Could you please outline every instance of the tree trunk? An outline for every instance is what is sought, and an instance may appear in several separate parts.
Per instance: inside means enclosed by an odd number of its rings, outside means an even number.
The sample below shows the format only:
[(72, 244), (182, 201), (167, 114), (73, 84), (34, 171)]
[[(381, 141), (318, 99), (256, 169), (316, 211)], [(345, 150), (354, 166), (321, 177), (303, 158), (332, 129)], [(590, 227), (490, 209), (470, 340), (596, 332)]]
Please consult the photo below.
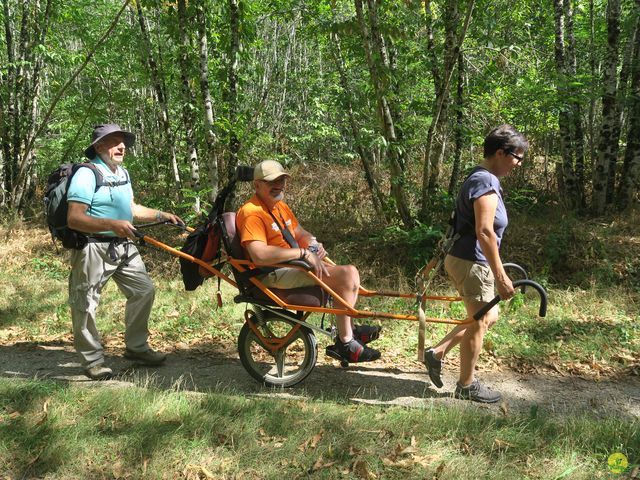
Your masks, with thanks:
[[(617, 209), (623, 210), (630, 206), (634, 196), (640, 188), (640, 45), (640, 22), (636, 20), (635, 34), (630, 38), (635, 39), (633, 59), (631, 63), (631, 76), (630, 101), (628, 119), (627, 144), (620, 179), (617, 195)], [(640, 1), (636, 0), (636, 16), (640, 11)]]
[(194, 136), (194, 122), (193, 113), (195, 102), (194, 94), (189, 84), (189, 79), (190, 65), (188, 59), (188, 53), (191, 49), (189, 39), (187, 32), (187, 23), (188, 23), (185, 0), (178, 0), (178, 18), (180, 41), (180, 52), (179, 59), (183, 101), (182, 109), (183, 121), (185, 128), (185, 134), (187, 146), (189, 153), (189, 160), (191, 179), (191, 187), (194, 192), (194, 212), (200, 213), (200, 198), (199, 193), (201, 188), (199, 166), (197, 151)]
[[(10, 156), (5, 160), (9, 175), (6, 187), (11, 191), (7, 204), (21, 213), (26, 205), (32, 178), (32, 172), (35, 162), (33, 147), (37, 126), (37, 119), (39, 114), (40, 90), (43, 63), (42, 50), (50, 24), (53, 6), (51, 0), (46, 0), (43, 11), (39, 1), (21, 3), (20, 20), (20, 32), (18, 44), (14, 45), (11, 33), (8, 31), (7, 45), (8, 55), (18, 64), (17, 68), (9, 67), (10, 77), (7, 81), (9, 102), (7, 116), (7, 124), (2, 131), (4, 136), (2, 143), (10, 143), (7, 150)], [(5, 18), (5, 29), (11, 30), (11, 21)], [(9, 11), (8, 4), (5, 2), (4, 10), (6, 15)]]
[(202, 5), (199, 1), (197, 5), (199, 46), (200, 56), (200, 86), (201, 94), (204, 106), (206, 131), (205, 136), (207, 147), (207, 163), (209, 175), (209, 186), (211, 190), (209, 194), (209, 200), (212, 204), (217, 194), (219, 183), (219, 173), (217, 153), (217, 139), (215, 133), (213, 105), (209, 84), (209, 73), (208, 62), (209, 64), (208, 50), (206, 12)]
[(227, 178), (230, 179), (235, 175), (235, 170), (238, 164), (238, 153), (240, 149), (240, 142), (237, 135), (238, 109), (238, 76), (239, 62), (240, 40), (240, 16), (238, 0), (229, 0), (229, 12), (230, 38), (228, 81), (229, 95), (228, 100), (230, 132), (229, 139), (229, 158), (227, 164)]
[(615, 166), (617, 160), (619, 137), (619, 123), (617, 95), (617, 70), (619, 55), (618, 49), (620, 28), (620, 0), (609, 0), (607, 7), (607, 19), (608, 45), (603, 74), (602, 122), (598, 147), (598, 156), (594, 171), (592, 209), (595, 214), (599, 215), (604, 213), (610, 193), (608, 192), (609, 180), (609, 175), (615, 175)]
[(376, 95), (378, 117), (383, 135), (387, 144), (387, 149), (391, 178), (391, 193), (400, 218), (406, 228), (413, 228), (414, 222), (405, 194), (405, 180), (402, 165), (404, 161), (404, 151), (397, 141), (394, 121), (387, 98), (382, 78), (382, 68), (379, 59), (383, 58), (383, 54), (380, 50), (381, 42), (377, 21), (377, 14), (374, 0), (368, 0), (368, 22), (364, 16), (362, 0), (354, 0), (358, 22), (361, 33), (372, 85)]
[(463, 52), (461, 51), (458, 57), (458, 67), (457, 88), (455, 100), (455, 105), (456, 121), (454, 134), (455, 138), (454, 156), (452, 170), (448, 188), (448, 194), (453, 195), (459, 180), (460, 172), (461, 157), (464, 140), (464, 61)]
[(182, 183), (178, 166), (175, 148), (175, 140), (170, 126), (168, 100), (165, 88), (161, 79), (158, 64), (154, 55), (146, 19), (142, 9), (142, 1), (136, 2), (138, 22), (140, 26), (143, 42), (143, 49), (145, 56), (144, 60), (148, 68), (151, 81), (159, 108), (159, 122), (162, 127), (163, 133), (164, 144), (170, 155), (169, 162), (173, 177), (174, 186), (176, 190), (179, 201), (182, 201)]
[[(584, 133), (582, 123), (582, 109), (579, 97), (580, 95), (579, 87), (574, 82), (570, 82), (568, 87), (569, 91), (569, 110), (571, 138), (571, 153), (575, 160), (575, 197), (574, 202), (576, 206), (580, 208), (584, 207), (585, 170), (584, 153)], [(569, 78), (575, 78), (577, 74), (576, 44), (573, 25), (573, 10), (571, 6), (571, 0), (563, 0), (563, 8), (565, 21), (567, 45), (566, 60), (566, 65)]]
[[(470, 0), (468, 4), (464, 23), (460, 32), (450, 33), (455, 40), (451, 42), (452, 50), (445, 55), (445, 59), (442, 80), (440, 88), (436, 87), (437, 94), (434, 103), (433, 118), (427, 134), (425, 161), (423, 168), (420, 218), (424, 221), (429, 217), (430, 196), (434, 193), (436, 183), (435, 179), (439, 177), (439, 167), (437, 158), (433, 158), (435, 136), (439, 129), (440, 118), (445, 108), (453, 72), (468, 30), (476, 0)], [(425, 12), (429, 19), (431, 14), (428, 0), (425, 3)], [(448, 28), (456, 28), (453, 24)]]
[(566, 19), (563, 0), (554, 0), (555, 36), (555, 42), (554, 47), (556, 68), (558, 75), (558, 83), (557, 87), (559, 107), (559, 127), (561, 163), (557, 165), (558, 187), (561, 198), (567, 203), (570, 208), (575, 208), (580, 204), (576, 173), (573, 160), (574, 156), (571, 113), (571, 107), (565, 102), (569, 95), (567, 87), (569, 70), (565, 42), (565, 25)]
[(349, 94), (350, 90), (348, 82), (341, 49), (340, 39), (336, 33), (331, 33), (330, 38), (334, 47), (332, 50), (339, 75), (341, 88), (348, 117), (353, 140), (361, 160), (366, 181), (372, 196), (373, 204), (376, 212), (388, 221), (389, 220), (386, 209), (386, 202), (375, 178), (374, 173), (373, 162), (363, 144), (360, 135), (360, 130), (355, 119), (352, 102)]

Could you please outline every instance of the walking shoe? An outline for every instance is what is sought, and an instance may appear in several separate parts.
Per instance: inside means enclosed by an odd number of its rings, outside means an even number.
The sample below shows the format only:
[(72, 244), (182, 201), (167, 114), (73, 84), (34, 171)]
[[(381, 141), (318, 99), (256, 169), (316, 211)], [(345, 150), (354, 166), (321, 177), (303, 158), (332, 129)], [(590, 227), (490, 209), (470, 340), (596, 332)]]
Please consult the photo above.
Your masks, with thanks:
[(151, 349), (143, 352), (136, 352), (126, 349), (125, 352), (124, 357), (128, 359), (133, 360), (139, 364), (147, 366), (157, 366), (163, 363), (166, 359), (166, 353), (156, 352)]
[(112, 369), (108, 368), (102, 363), (86, 368), (85, 369), (85, 375), (93, 380), (106, 380), (110, 379), (113, 375)]
[(495, 403), (501, 400), (502, 396), (499, 392), (492, 390), (476, 379), (472, 383), (471, 385), (464, 387), (458, 383), (454, 393), (455, 398), (483, 403)]
[(353, 363), (373, 361), (379, 359), (381, 355), (379, 351), (362, 345), (361, 343), (354, 339), (346, 343), (341, 342), (339, 339), (336, 339), (336, 344), (326, 347), (326, 353), (333, 358)]
[(441, 372), (444, 361), (437, 359), (432, 349), (431, 349), (424, 353), (424, 363), (428, 370), (429, 377), (433, 385), (438, 388), (442, 388), (443, 384), (441, 377)]
[(365, 325), (358, 325), (353, 328), (353, 337), (357, 340), (363, 345), (369, 343), (378, 339), (380, 335), (382, 328), (381, 326)]

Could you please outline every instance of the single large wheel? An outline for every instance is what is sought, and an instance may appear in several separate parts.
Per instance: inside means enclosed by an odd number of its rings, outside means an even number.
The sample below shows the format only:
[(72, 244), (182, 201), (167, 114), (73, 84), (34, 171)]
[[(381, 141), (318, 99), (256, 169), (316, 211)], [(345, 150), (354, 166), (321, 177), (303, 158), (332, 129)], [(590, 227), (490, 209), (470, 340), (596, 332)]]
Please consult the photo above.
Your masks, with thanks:
[[(238, 338), (238, 350), (240, 359), (243, 366), (252, 377), (268, 386), (290, 387), (304, 380), (311, 372), (315, 366), (317, 359), (317, 344), (315, 336), (311, 330), (302, 326), (277, 350), (271, 352), (245, 321)], [(294, 327), (298, 325), (294, 322), (274, 315), (265, 314), (264, 320), (259, 320), (253, 315), (252, 321), (266, 340), (278, 343), (285, 339)]]

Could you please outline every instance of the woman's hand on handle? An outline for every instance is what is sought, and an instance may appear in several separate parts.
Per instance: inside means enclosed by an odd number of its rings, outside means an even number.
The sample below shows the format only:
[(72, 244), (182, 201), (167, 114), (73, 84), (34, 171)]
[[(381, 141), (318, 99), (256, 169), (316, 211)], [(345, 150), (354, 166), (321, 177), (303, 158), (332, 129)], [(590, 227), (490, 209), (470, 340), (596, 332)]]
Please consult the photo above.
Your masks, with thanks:
[(501, 299), (506, 300), (510, 299), (515, 293), (515, 289), (510, 278), (505, 274), (496, 279), (496, 288), (499, 295)]

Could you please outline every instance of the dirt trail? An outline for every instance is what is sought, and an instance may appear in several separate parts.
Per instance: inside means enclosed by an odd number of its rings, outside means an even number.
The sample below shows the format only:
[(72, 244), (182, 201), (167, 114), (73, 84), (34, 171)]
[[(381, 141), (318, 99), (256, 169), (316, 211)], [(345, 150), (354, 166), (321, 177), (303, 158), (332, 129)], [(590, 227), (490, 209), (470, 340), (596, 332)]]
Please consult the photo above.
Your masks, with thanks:
[(224, 352), (202, 354), (187, 350), (172, 351), (164, 367), (131, 369), (131, 364), (115, 351), (107, 351), (107, 362), (118, 375), (116, 379), (105, 382), (93, 382), (84, 377), (71, 343), (59, 342), (55, 344), (18, 343), (10, 345), (0, 345), (0, 376), (19, 378), (48, 378), (77, 385), (116, 387), (145, 383), (149, 377), (153, 385), (159, 388), (198, 391), (236, 392), (249, 395), (263, 395), (286, 398), (297, 396), (384, 405), (398, 405), (421, 408), (437, 405), (460, 405), (464, 403), (472, 408), (486, 409), (499, 415), (514, 413), (528, 413), (533, 409), (550, 414), (589, 413), (598, 416), (620, 416), (636, 420), (640, 418), (640, 377), (634, 376), (598, 381), (572, 376), (519, 374), (508, 369), (480, 372), (479, 376), (491, 386), (503, 393), (504, 403), (488, 406), (461, 402), (450, 397), (455, 384), (455, 368), (445, 371), (445, 387), (439, 391), (429, 383), (424, 367), (416, 362), (391, 368), (374, 363), (342, 369), (320, 352), (317, 366), (308, 378), (298, 386), (283, 391), (264, 388), (251, 378), (234, 355)]

